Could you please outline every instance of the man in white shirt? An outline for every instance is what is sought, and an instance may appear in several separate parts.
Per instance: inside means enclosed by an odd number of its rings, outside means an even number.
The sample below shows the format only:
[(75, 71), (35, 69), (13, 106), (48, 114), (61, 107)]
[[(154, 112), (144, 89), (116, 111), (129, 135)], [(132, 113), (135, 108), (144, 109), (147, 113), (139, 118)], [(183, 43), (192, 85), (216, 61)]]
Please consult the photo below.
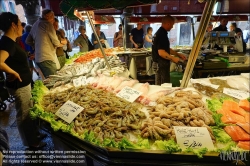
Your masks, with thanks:
[(34, 24), (29, 35), (26, 40), (26, 44), (33, 46), (35, 49), (35, 61), (38, 66), (41, 70), (45, 78), (46, 78), (50, 75), (52, 75), (56, 74), (57, 67), (55, 62), (56, 58), (56, 54), (55, 53), (56, 47), (61, 47), (63, 46), (58, 39), (56, 32), (53, 26), (54, 18), (54, 13), (52, 10), (48, 9), (44, 9), (42, 12), (42, 18), (39, 18)]

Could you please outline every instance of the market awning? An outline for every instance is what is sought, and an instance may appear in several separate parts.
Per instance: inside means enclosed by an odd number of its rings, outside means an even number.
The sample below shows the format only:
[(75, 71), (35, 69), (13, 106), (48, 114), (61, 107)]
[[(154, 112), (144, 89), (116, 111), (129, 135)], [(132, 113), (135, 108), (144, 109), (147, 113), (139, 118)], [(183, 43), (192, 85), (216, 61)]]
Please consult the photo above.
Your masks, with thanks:
[[(220, 17), (227, 16), (229, 21), (248, 21), (248, 16), (246, 15), (223, 15), (219, 16), (211, 16), (210, 21), (211, 22), (216, 22), (220, 20)], [(198, 23), (201, 19), (201, 16), (198, 16), (197, 19)]]
[(82, 0), (84, 1), (76, 0), (62, 0), (59, 5), (62, 12), (62, 13), (70, 18), (74, 18), (74, 10), (76, 9), (79, 11), (89, 11), (107, 9), (115, 9), (119, 10), (123, 9), (127, 7), (138, 6), (142, 6), (146, 5), (159, 3), (159, 0)]
[[(159, 17), (129, 17), (128, 19), (128, 23), (139, 23), (144, 24), (157, 23), (161, 23), (162, 21), (163, 16)], [(176, 21), (174, 22), (185, 22), (187, 21), (187, 17), (185, 16), (174, 16)]]

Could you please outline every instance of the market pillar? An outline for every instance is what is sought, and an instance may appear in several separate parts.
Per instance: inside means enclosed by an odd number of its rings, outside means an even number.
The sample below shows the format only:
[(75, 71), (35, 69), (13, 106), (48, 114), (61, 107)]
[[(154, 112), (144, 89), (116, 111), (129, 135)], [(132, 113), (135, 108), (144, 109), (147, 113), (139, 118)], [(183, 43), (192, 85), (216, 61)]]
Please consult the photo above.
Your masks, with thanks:
[(131, 31), (134, 27), (133, 25), (129, 25), (128, 22), (128, 17), (131, 16), (132, 16), (133, 10), (133, 8), (126, 8), (123, 10), (123, 14), (121, 15), (123, 22), (122, 20), (124, 30), (124, 34), (123, 36), (124, 40), (124, 44), (123, 44), (125, 49), (128, 48), (132, 48), (132, 44), (129, 39), (130, 35), (129, 35)]

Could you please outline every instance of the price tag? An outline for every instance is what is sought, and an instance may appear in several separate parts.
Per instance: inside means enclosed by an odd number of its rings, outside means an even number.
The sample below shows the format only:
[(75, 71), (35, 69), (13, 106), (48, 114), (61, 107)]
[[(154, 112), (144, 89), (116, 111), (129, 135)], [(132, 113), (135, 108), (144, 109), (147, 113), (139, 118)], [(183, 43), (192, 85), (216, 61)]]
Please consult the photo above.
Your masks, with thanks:
[(189, 147), (194, 149), (205, 148), (206, 148), (213, 151), (214, 147), (212, 140), (208, 131), (206, 127), (188, 127), (174, 126), (175, 135), (176, 135), (177, 142), (183, 150)]
[(82, 76), (78, 78), (82, 79), (81, 80), (81, 85), (87, 85), (87, 81), (86, 76)]
[(67, 102), (63, 104), (55, 114), (62, 119), (68, 123), (71, 123), (76, 116), (82, 111), (83, 111), (84, 108), (78, 105), (71, 101), (67, 101)]
[(250, 96), (249, 92), (238, 90), (228, 88), (224, 88), (223, 91), (223, 93), (233, 97), (241, 100), (244, 99), (248, 98)]
[(73, 79), (73, 84), (76, 88), (77, 87), (81, 86), (81, 78), (79, 77), (80, 78)]
[(197, 83), (201, 84), (205, 86), (211, 87), (215, 89), (218, 89), (219, 87), (219, 85), (215, 85), (208, 82), (204, 80), (197, 80), (191, 79), (191, 81), (190, 79), (191, 83)]
[(117, 96), (126, 100), (130, 102), (134, 102), (142, 93), (142, 92), (136, 90), (130, 87), (127, 86), (125, 87), (118, 93), (117, 93), (116, 97)]

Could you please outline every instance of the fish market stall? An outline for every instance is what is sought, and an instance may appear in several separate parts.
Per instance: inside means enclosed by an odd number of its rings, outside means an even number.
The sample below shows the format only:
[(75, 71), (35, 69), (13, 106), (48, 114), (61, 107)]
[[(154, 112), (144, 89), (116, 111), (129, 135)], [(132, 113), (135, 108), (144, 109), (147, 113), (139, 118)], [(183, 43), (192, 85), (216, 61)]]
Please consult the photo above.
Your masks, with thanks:
[[(34, 118), (39, 118), (47, 122), (52, 134), (70, 149), (79, 150), (85, 150), (87, 156), (103, 164), (110, 165), (130, 164), (143, 165), (163, 165), (167, 163), (172, 164), (182, 164), (233, 165), (233, 161), (229, 160), (225, 161), (219, 157), (226, 151), (235, 152), (249, 150), (249, 135), (244, 130), (248, 131), (246, 124), (247, 116), (249, 116), (249, 108), (246, 104), (242, 104), (239, 100), (234, 102), (229, 98), (212, 98), (208, 95), (203, 95), (201, 90), (196, 91), (196, 86), (183, 89), (179, 88), (166, 88), (146, 83), (142, 84), (135, 80), (117, 76), (110, 77), (103, 75), (99, 75), (79, 86), (75, 86), (72, 82), (69, 86), (62, 86), (49, 90), (40, 82), (36, 82), (33, 91), (33, 99), (36, 103), (30, 114)], [(212, 145), (190, 145), (187, 143), (179, 142), (179, 136), (182, 130), (177, 130), (176, 126), (186, 130), (192, 128), (196, 129), (205, 135), (204, 140)], [(232, 104), (238, 104), (238, 110), (242, 115), (237, 116), (241, 121), (238, 125), (246, 129), (234, 128), (235, 119), (230, 119), (231, 121), (221, 117), (222, 110), (228, 108), (223, 103)], [(83, 108), (70, 122), (65, 121), (62, 117), (68, 114), (60, 108), (70, 101)], [(140, 95), (133, 101), (128, 101), (124, 89), (130, 93), (138, 91)], [(194, 133), (188, 133), (189, 137), (197, 141)], [(242, 136), (238, 138), (235, 134), (236, 131), (240, 131)], [(225, 124), (234, 124), (229, 128), (225, 128)]]
[(124, 60), (125, 58), (125, 62), (128, 61), (127, 63), (129, 68), (130, 75), (133, 79), (137, 79), (137, 68), (136, 57), (141, 57), (145, 58), (145, 60), (146, 64), (144, 64), (146, 72), (147, 73), (145, 74), (150, 76), (154, 74), (154, 72), (151, 66), (152, 57), (151, 53), (151, 49), (141, 48), (142, 49), (131, 48), (127, 48), (125, 52), (123, 48), (114, 48), (114, 52), (117, 56), (122, 57), (123, 57)]

